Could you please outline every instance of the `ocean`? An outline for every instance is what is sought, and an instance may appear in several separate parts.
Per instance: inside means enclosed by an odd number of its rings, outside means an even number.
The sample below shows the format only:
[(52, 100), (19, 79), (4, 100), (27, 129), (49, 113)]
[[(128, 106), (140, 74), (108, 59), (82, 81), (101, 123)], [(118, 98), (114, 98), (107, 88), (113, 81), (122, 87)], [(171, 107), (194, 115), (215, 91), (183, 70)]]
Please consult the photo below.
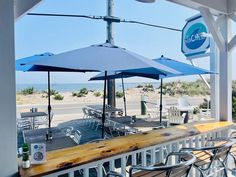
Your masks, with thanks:
[[(77, 91), (83, 88), (87, 88), (89, 90), (103, 90), (103, 83), (73, 83), (69, 84), (51, 84), (51, 89), (57, 90), (59, 92), (70, 92)], [(29, 87), (33, 87), (38, 91), (42, 91), (47, 90), (47, 84), (16, 84), (16, 91), (19, 92), (24, 89)], [(125, 89), (135, 88), (136, 87), (141, 84), (142, 85), (148, 84), (150, 83), (125, 83)], [(122, 89), (122, 84), (120, 83), (116, 83), (116, 90), (121, 91)], [(160, 84), (159, 82), (152, 82), (151, 84), (156, 88), (158, 88)]]

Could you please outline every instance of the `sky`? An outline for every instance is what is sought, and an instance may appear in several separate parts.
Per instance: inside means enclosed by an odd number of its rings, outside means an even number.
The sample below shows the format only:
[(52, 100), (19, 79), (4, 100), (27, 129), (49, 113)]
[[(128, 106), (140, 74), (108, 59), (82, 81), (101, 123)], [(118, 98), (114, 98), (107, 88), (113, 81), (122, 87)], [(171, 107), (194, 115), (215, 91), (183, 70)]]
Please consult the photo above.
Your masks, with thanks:
[[(16, 22), (15, 29), (15, 43), (16, 59), (22, 58), (46, 52), (51, 52), (55, 54), (96, 44), (104, 43), (106, 40), (106, 23), (101, 20), (94, 20), (79, 18), (51, 17), (29, 16), (25, 15)], [(162, 29), (144, 26), (135, 24), (120, 23), (114, 25), (114, 40), (116, 45), (121, 46), (151, 59), (160, 57), (162, 55), (183, 62), (189, 63), (181, 52), (181, 33)], [(134, 0), (115, 0), (115, 4), (114, 15), (123, 19), (130, 20), (135, 20), (160, 25), (181, 29), (183, 28), (186, 22), (185, 20), (190, 17), (200, 12), (162, 0), (159, 0), (151, 4), (140, 3)], [(106, 0), (95, 0), (91, 1), (85, 0), (57, 0), (56, 2), (51, 0), (45, 0), (30, 12), (45, 13), (78, 14), (102, 16), (106, 14)], [(90, 77), (94, 76), (97, 73), (53, 73), (51, 78), (53, 83), (86, 83)], [(17, 84), (22, 84), (47, 83), (47, 73), (34, 73), (30, 72), (26, 73), (20, 72), (16, 72), (16, 80)], [(209, 58), (203, 58), (199, 59), (195, 59), (195, 63), (201, 68), (209, 69)], [(125, 82), (152, 82), (156, 80), (142, 78), (130, 78)], [(197, 76), (176, 78), (173, 80), (181, 80), (186, 81), (200, 78)], [(234, 80), (236, 79), (236, 71), (234, 70), (232, 75)], [(233, 67), (236, 63), (236, 60), (233, 60)], [(235, 56), (235, 50), (232, 55)], [(170, 81), (174, 79), (166, 79)]]

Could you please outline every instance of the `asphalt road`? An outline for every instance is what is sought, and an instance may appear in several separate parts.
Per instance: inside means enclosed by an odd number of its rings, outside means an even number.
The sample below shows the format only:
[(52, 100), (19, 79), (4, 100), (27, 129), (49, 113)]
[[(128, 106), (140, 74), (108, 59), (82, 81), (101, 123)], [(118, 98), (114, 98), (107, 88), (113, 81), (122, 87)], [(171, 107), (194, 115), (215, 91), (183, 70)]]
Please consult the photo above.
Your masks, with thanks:
[[(82, 114), (82, 107), (92, 103), (63, 103), (61, 104), (53, 104), (52, 107), (54, 114), (55, 115), (59, 116), (60, 115), (65, 115), (70, 116), (68, 115)], [(25, 112), (30, 110), (30, 108), (35, 107), (42, 111), (47, 111), (47, 105), (38, 104), (36, 105), (17, 105), (17, 116), (21, 115), (20, 114), (20, 112)], [(140, 110), (140, 102), (127, 102), (127, 110), (132, 112)], [(189, 103), (192, 105), (198, 105), (203, 102), (203, 99), (201, 98), (189, 98)], [(167, 105), (176, 105), (177, 103), (177, 102), (176, 98), (168, 98), (170, 99), (166, 99), (165, 101)], [(123, 104), (122, 101), (118, 101), (120, 102), (117, 102), (117, 107), (119, 108), (123, 108)], [(154, 99), (152, 102), (155, 103)]]

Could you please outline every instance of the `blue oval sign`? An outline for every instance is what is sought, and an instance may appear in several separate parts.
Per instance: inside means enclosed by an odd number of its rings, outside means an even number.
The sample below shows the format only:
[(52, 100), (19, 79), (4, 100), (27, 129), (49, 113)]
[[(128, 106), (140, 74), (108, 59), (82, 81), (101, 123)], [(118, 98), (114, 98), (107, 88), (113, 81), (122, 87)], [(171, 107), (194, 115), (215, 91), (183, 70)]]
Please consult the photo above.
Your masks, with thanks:
[(203, 33), (207, 33), (207, 29), (206, 29), (205, 25), (204, 25), (201, 23), (197, 23), (193, 25), (187, 30), (189, 31), (187, 31), (184, 39), (185, 45), (188, 47), (186, 48), (193, 49), (191, 50), (197, 49), (203, 45), (206, 39), (207, 38), (202, 35)]

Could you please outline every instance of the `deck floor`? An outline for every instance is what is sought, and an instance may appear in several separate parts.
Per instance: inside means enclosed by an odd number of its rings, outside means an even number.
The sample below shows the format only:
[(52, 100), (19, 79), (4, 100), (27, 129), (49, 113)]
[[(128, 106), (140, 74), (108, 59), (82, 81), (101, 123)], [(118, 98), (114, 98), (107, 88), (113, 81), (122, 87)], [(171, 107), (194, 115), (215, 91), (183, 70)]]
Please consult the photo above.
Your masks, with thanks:
[[(76, 119), (78, 120), (74, 120), (62, 123), (57, 126), (57, 128), (61, 130), (62, 132), (59, 133), (60, 134), (64, 133), (65, 135), (67, 129), (73, 127), (73, 129), (72, 133), (77, 130), (79, 130), (80, 131), (82, 135), (81, 139), (80, 144), (84, 144), (93, 140), (100, 139), (102, 134), (102, 132), (100, 128), (97, 129), (99, 130), (95, 130), (95, 128), (89, 127), (88, 124), (83, 123), (83, 120), (81, 119)], [(18, 148), (22, 147), (23, 142), (24, 144), (24, 140), (29, 144), (38, 142), (42, 142), (42, 138), (46, 137), (46, 134), (47, 128), (42, 128), (44, 129), (37, 129), (34, 131), (25, 131), (25, 133), (24, 133), (21, 131), (18, 132)], [(59, 146), (58, 143), (55, 143), (55, 146), (52, 145), (51, 144), (49, 150), (47, 147), (47, 151), (59, 149), (75, 145), (77, 144), (69, 143), (71, 144), (67, 146), (62, 143), (63, 144)], [(53, 131), (53, 136), (55, 137), (60, 136), (58, 133), (57, 131)], [(65, 140), (65, 142), (69, 142), (67, 141)]]

